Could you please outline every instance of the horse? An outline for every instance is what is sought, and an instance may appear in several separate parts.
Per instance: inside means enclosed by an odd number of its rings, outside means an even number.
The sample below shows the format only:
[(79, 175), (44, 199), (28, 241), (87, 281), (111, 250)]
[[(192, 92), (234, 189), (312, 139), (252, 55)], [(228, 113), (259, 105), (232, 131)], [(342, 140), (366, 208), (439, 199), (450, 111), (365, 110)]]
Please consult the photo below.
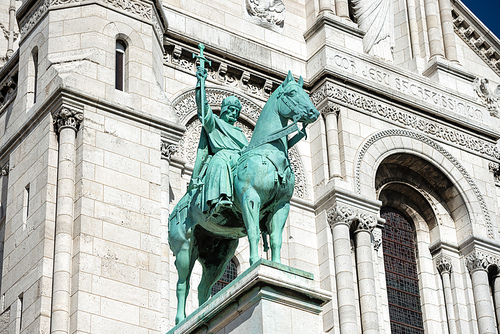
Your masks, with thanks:
[[(198, 298), (200, 306), (209, 299), (212, 286), (222, 275), (227, 265), (234, 255), (239, 239), (248, 235), (250, 251), (250, 265), (259, 260), (258, 243), (262, 233), (266, 247), (268, 234), (273, 261), (280, 263), (283, 230), (290, 208), (290, 200), (293, 194), (295, 177), (288, 158), (288, 150), (306, 135), (305, 131), (306, 125), (313, 122), (320, 116), (304, 89), (302, 76), (297, 83), (290, 71), (282, 84), (272, 93), (262, 110), (248, 146), (242, 150), (234, 171), (234, 202), (231, 208), (212, 214), (202, 212), (200, 202), (200, 186), (190, 187), (174, 209), (169, 218), (169, 245), (176, 258), (175, 263), (178, 272), (176, 325), (185, 318), (186, 301), (190, 286), (190, 277), (197, 258), (203, 269), (202, 279), (198, 287)], [(288, 139), (288, 135), (297, 132), (293, 138)], [(298, 123), (302, 123), (302, 131), (298, 127)]]

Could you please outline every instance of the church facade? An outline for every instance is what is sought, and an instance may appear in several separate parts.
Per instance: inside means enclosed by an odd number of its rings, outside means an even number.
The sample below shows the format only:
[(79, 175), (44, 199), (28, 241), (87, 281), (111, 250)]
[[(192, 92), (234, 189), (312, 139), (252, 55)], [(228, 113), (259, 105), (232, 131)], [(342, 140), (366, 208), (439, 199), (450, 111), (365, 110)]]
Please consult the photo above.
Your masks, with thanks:
[[(238, 125), (249, 138), (267, 99), (290, 72), (304, 78), (304, 87), (322, 116), (308, 127), (308, 136), (288, 152), (296, 179), (290, 213), (283, 234), (282, 264), (314, 274), (315, 285), (332, 296), (318, 315), (322, 333), (350, 334), (355, 333), (499, 333), (500, 321), (500, 41), (460, 0), (248, 0), (214, 1), (190, 0), (0, 0), (0, 23), (5, 37), (0, 39), (0, 269), (0, 333), (165, 333), (175, 326), (177, 273), (168, 243), (168, 215), (187, 188), (193, 169), (201, 125), (196, 115), (195, 93), (198, 44), (203, 43), (208, 61), (207, 100), (216, 114), (224, 97), (234, 95), (243, 103)], [(242, 238), (230, 267), (234, 277), (250, 267), (248, 242)], [(201, 277), (201, 266), (196, 264), (186, 308), (189, 314), (198, 307), (196, 289)], [(270, 256), (261, 246), (261, 258)]]

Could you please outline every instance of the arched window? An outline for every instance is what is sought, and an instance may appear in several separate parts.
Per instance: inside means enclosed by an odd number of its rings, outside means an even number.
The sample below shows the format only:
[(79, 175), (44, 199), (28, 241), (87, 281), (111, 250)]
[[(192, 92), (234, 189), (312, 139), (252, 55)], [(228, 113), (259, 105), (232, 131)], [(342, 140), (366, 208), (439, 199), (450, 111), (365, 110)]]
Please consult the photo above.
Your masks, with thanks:
[(399, 212), (393, 208), (385, 207), (381, 209), (381, 215), (386, 221), (382, 234), (384, 261), (386, 276), (387, 290), (391, 328), (392, 333), (423, 334), (424, 331), (419, 290), (419, 284), (416, 257), (416, 248), (412, 226), (408, 220)]
[(221, 278), (212, 286), (211, 295), (212, 297), (235, 279), (237, 276), (237, 268), (236, 263), (232, 259), (228, 264)]
[(125, 42), (121, 40), (116, 40), (115, 67), (115, 88), (118, 90), (125, 91), (125, 76), (126, 56), (125, 58), (126, 52), (126, 46)]

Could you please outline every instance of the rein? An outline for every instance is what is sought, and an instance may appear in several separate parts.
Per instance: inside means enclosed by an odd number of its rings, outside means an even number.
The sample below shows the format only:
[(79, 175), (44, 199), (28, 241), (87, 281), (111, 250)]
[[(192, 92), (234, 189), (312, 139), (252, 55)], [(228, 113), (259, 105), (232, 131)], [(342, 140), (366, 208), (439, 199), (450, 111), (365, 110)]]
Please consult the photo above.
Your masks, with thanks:
[[(254, 144), (248, 146), (240, 151), (241, 156), (249, 151), (254, 149), (267, 143), (269, 143), (279, 139), (292, 133), (297, 132), (297, 134), (289, 141), (293, 141), (298, 136), (305, 136), (305, 129), (303, 134), (299, 128), (297, 124), (301, 116), (300, 114), (295, 114), (292, 119), (293, 119), (293, 123), (283, 128), (273, 132), (266, 137), (262, 140)], [(298, 105), (287, 96), (283, 94), (284, 92), (280, 85), (277, 95), (277, 99), (281, 99), (282, 102), (293, 112), (294, 110), (287, 102), (284, 98), (285, 96), (293, 105), (294, 108)]]

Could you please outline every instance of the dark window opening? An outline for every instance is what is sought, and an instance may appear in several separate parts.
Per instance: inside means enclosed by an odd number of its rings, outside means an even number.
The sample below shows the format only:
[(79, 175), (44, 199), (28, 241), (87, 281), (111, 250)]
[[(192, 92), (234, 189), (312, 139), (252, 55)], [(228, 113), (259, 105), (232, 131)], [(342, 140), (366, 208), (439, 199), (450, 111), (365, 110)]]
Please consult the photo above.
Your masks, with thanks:
[(115, 74), (115, 88), (118, 90), (124, 91), (125, 63), (125, 54), (126, 46), (124, 42), (119, 40), (116, 43), (116, 51)]
[(33, 91), (33, 103), (36, 103), (37, 90), (38, 72), (38, 50), (36, 47), (32, 52), (34, 74)]
[(382, 235), (384, 259), (387, 287), (390, 320), (392, 333), (419, 334), (424, 334), (423, 321), (419, 291), (418, 273), (416, 259), (416, 249), (412, 227), (406, 218), (398, 211), (387, 207), (381, 208), (381, 217), (386, 220)]
[(237, 267), (234, 261), (232, 259), (228, 264), (222, 277), (212, 286), (211, 295), (212, 297), (234, 280), (237, 276)]

